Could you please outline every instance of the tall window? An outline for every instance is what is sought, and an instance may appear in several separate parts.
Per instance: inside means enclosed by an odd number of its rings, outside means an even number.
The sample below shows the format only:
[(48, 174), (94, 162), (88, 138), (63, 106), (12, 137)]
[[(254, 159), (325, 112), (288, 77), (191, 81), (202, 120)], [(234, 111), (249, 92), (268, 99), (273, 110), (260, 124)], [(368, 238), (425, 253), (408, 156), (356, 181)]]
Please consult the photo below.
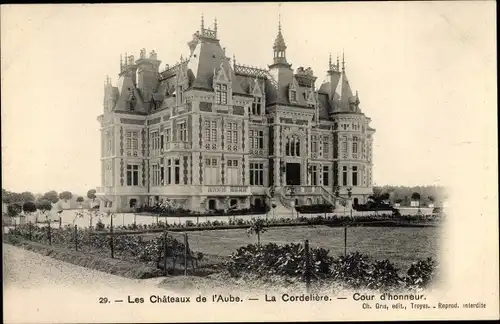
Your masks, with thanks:
[(297, 94), (295, 90), (291, 90), (290, 93), (290, 100), (292, 101), (296, 101), (297, 99)]
[(138, 165), (134, 165), (128, 164), (127, 167), (127, 186), (138, 186), (139, 184), (139, 167)]
[(179, 104), (182, 104), (184, 99), (183, 94), (184, 90), (182, 85), (181, 84), (178, 88), (179, 96)]
[(152, 181), (154, 186), (157, 186), (161, 184), (160, 168), (158, 164), (153, 164), (152, 167)]
[(215, 121), (206, 120), (204, 123), (204, 135), (205, 149), (209, 150), (212, 149), (217, 149), (217, 122)]
[(220, 184), (221, 176), (220, 178), (221, 173), (219, 167), (217, 158), (205, 158), (205, 162), (204, 164), (205, 168), (204, 177), (204, 181), (206, 185), (216, 185)]
[(160, 148), (160, 143), (159, 132), (160, 131), (156, 130), (150, 133), (151, 152), (151, 155), (157, 155), (158, 152)]
[(223, 105), (227, 104), (227, 95), (228, 89), (226, 84), (216, 84), (216, 103), (219, 104), (223, 104)]
[(166, 143), (169, 143), (171, 140), (171, 129), (169, 128), (168, 127), (165, 131), (165, 139)]
[(262, 107), (261, 98), (259, 97), (255, 97), (253, 102), (252, 105), (252, 114), (255, 115), (261, 115), (261, 105)]
[(165, 184), (164, 179), (164, 167), (163, 164), (160, 168), (160, 184), (163, 185)]
[(172, 167), (171, 159), (168, 159), (167, 162), (167, 184), (171, 184), (172, 183), (172, 179), (171, 175)]
[(126, 143), (126, 155), (129, 156), (138, 156), (138, 131), (126, 131), (125, 135)]
[(161, 134), (160, 137), (160, 149), (164, 149), (165, 142), (164, 141), (164, 134)]
[(311, 168), (311, 185), (315, 185), (314, 186), (318, 185), (317, 168), (317, 166), (316, 165), (312, 165)]
[(238, 148), (237, 143), (238, 145), (238, 135), (237, 126), (236, 122), (228, 122), (226, 125), (226, 139), (225, 137), (226, 142), (226, 146), (228, 150), (237, 150)]
[(328, 158), (330, 153), (330, 146), (329, 148), (330, 143), (328, 137), (324, 137), (326, 138), (323, 138), (323, 156), (324, 158)]
[(343, 186), (347, 186), (348, 175), (347, 166), (343, 166), (342, 179), (342, 184)]
[(311, 153), (317, 153), (318, 151), (318, 139), (316, 135), (312, 135), (311, 138)]
[(250, 163), (250, 185), (256, 185), (260, 186), (264, 185), (264, 178), (263, 180), (264, 172), (264, 167), (263, 163)]
[(325, 186), (329, 186), (329, 166), (323, 166), (323, 185)]
[(285, 148), (285, 152), (287, 156), (300, 156), (300, 148), (301, 150), (300, 144), (300, 140), (298, 137), (294, 136), (292, 137), (287, 137), (286, 145)]
[(232, 185), (239, 185), (240, 183), (240, 177), (241, 173), (239, 167), (239, 160), (235, 159), (228, 159), (226, 163), (227, 169), (227, 184)]
[(357, 137), (353, 137), (352, 150), (353, 157), (356, 158), (358, 153), (358, 139)]
[(357, 166), (353, 166), (352, 177), (352, 184), (353, 186), (357, 186), (358, 184), (358, 170)]
[(174, 174), (174, 183), (176, 184), (180, 184), (180, 161), (179, 159), (175, 159)]
[(264, 145), (264, 135), (262, 130), (250, 130), (250, 141), (251, 149), (263, 149)]
[(187, 142), (188, 141), (187, 134), (187, 125), (185, 121), (183, 121), (178, 124), (178, 131), (179, 137), (178, 135), (179, 141), (183, 142)]

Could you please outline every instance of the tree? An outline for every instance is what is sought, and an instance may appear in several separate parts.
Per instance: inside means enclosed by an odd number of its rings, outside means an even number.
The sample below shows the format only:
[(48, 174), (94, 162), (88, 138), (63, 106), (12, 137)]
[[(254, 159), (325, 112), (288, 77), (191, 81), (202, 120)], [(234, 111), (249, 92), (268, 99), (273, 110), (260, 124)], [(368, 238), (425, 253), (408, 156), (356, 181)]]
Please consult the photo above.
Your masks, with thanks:
[(428, 196), (428, 199), (432, 204), (435, 200), (434, 196), (430, 195), (432, 196)]
[(80, 196), (78, 197), (77, 197), (76, 201), (81, 204), (84, 200), (85, 199), (81, 196)]
[(411, 196), (411, 199), (415, 201), (419, 201), (421, 197), (419, 193), (417, 192), (413, 192)]
[(36, 204), (34, 202), (30, 201), (25, 201), (22, 207), (22, 208), (25, 213), (29, 214), (35, 212), (36, 212), (37, 208)]
[(69, 191), (64, 191), (59, 194), (59, 198), (65, 201), (71, 200), (71, 199), (73, 196), (71, 192)]
[[(52, 202), (46, 199), (41, 199), (37, 202), (36, 206), (39, 211), (44, 215), (47, 217), (47, 213), (52, 209)], [(38, 222), (38, 218), (37, 217), (36, 222)]]
[(8, 214), (10, 217), (14, 217), (18, 215), (22, 210), (22, 208), (20, 204), (16, 203), (12, 203), (7, 206), (7, 210)]
[(34, 194), (30, 192), (26, 191), (21, 193), (21, 197), (23, 202), (34, 202), (35, 200)]
[(266, 228), (263, 220), (261, 219), (255, 219), (257, 220), (252, 220), (250, 228), (249, 227), (247, 231), (248, 235), (252, 235), (253, 234), (257, 235), (258, 241), (259, 246), (260, 244), (260, 237), (261, 233), (263, 233), (267, 231), (267, 228)]
[(46, 200), (50, 202), (56, 204), (59, 199), (58, 193), (55, 191), (50, 191), (46, 193), (45, 193), (42, 198), (44, 200)]
[(96, 197), (96, 190), (94, 189), (90, 189), (89, 191), (88, 189), (87, 196), (90, 199), (92, 199), (93, 203)]

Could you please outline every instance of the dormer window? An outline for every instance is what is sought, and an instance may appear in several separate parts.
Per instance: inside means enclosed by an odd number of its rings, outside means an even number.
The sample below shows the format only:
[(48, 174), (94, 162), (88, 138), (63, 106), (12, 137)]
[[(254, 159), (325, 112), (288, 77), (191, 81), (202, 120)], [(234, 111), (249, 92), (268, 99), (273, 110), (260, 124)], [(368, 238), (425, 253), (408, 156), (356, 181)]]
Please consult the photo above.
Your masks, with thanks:
[(252, 105), (252, 114), (255, 115), (261, 115), (261, 106), (262, 108), (261, 98), (259, 97), (255, 97), (253, 102)]
[(292, 101), (296, 101), (297, 99), (297, 94), (295, 90), (290, 90), (290, 100)]
[(216, 103), (219, 104), (225, 105), (227, 104), (228, 88), (226, 84), (216, 84), (215, 90), (216, 94)]

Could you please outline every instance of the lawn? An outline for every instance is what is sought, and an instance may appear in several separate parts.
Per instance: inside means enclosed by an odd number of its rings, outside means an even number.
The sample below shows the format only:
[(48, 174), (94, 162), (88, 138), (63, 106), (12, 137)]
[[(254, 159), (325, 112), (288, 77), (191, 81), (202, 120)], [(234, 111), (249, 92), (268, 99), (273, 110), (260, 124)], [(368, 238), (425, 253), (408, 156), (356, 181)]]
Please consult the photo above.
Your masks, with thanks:
[[(438, 237), (440, 233), (440, 227), (425, 227), (421, 228), (401, 227), (350, 227), (347, 231), (347, 252), (360, 252), (376, 260), (388, 259), (405, 272), (411, 263), (429, 257), (438, 259)], [(325, 226), (309, 226), (302, 227), (271, 228), (261, 235), (261, 243), (287, 244), (293, 242), (302, 244), (307, 238), (312, 246), (322, 247), (330, 250), (330, 256), (337, 256), (344, 253), (344, 228), (333, 228)], [(191, 250), (204, 253), (206, 255), (228, 256), (239, 247), (256, 242), (256, 236), (248, 236), (245, 229), (232, 229), (230, 230), (217, 230), (188, 233), (189, 243)], [(169, 233), (178, 240), (183, 241), (182, 233)]]

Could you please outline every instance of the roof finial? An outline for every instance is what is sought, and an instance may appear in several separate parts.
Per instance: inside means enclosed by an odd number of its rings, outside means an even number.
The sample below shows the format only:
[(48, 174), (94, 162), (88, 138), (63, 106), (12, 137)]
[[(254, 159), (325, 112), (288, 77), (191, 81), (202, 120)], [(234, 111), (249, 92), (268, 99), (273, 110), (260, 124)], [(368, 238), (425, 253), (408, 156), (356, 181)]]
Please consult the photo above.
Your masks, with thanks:
[(199, 32), (203, 32), (204, 28), (204, 17), (202, 12), (201, 19), (201, 31)]
[(278, 25), (278, 32), (281, 33), (281, 2), (279, 5), (279, 10)]
[(120, 72), (124, 71), (123, 70), (123, 57), (121, 53), (120, 55)]
[(214, 23), (214, 31), (216, 35), (217, 33), (217, 27), (218, 29), (217, 24), (217, 19), (215, 16)]
[(336, 65), (337, 69), (338, 71), (340, 67), (339, 60), (339, 55), (337, 52), (337, 67)]
[(236, 60), (234, 52), (233, 55), (233, 66), (236, 66)]
[(330, 71), (332, 67), (332, 60), (331, 53), (329, 53), (329, 66), (328, 67)]

